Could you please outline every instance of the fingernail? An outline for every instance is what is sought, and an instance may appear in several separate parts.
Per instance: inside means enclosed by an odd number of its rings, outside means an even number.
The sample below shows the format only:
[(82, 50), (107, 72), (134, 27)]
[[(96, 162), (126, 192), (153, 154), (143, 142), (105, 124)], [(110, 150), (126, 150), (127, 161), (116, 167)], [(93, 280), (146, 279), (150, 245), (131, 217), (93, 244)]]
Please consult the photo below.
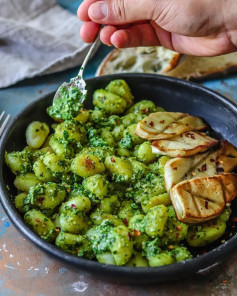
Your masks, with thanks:
[(100, 20), (106, 18), (106, 17), (108, 13), (108, 7), (106, 2), (104, 1), (99, 1), (91, 5), (90, 10), (89, 8), (89, 12), (94, 19)]

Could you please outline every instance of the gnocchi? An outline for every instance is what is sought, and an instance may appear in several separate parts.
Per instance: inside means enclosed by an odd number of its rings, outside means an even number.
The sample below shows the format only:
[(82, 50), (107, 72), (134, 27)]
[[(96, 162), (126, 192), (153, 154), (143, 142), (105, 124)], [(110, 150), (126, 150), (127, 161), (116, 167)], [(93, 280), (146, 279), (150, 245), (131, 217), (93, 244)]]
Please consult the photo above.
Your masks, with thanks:
[(15, 176), (14, 184), (18, 192), (14, 198), (15, 206), (31, 229), (43, 239), (54, 244), (62, 250), (73, 255), (108, 264), (131, 266), (135, 267), (160, 266), (182, 261), (193, 257), (190, 246), (196, 248), (207, 245), (221, 237), (225, 231), (230, 215), (229, 207), (217, 219), (198, 225), (189, 225), (178, 221), (168, 193), (164, 186), (164, 165), (171, 158), (152, 153), (151, 143), (142, 139), (135, 134), (137, 123), (152, 112), (164, 111), (149, 100), (143, 100), (134, 104), (132, 92), (124, 80), (118, 79), (110, 82), (104, 89), (95, 90), (93, 97), (94, 110), (86, 110), (81, 103), (82, 94), (77, 88), (62, 89), (61, 96), (46, 111), (56, 122), (50, 127), (46, 122), (35, 121), (29, 124), (26, 130), (26, 139), (27, 147), (21, 151), (5, 152), (5, 162)]

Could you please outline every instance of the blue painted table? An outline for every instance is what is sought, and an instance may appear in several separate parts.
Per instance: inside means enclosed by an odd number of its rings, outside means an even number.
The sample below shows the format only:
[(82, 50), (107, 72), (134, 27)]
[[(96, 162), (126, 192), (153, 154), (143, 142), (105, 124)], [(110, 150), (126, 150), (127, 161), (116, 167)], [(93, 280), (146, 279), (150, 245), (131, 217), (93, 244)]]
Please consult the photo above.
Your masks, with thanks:
[[(21, 234), (17, 232), (0, 206), (0, 296), (43, 296), (84, 295), (92, 296), (127, 295), (131, 296), (162, 295), (190, 295), (194, 296), (203, 295), (237, 295), (237, 260), (235, 254), (227, 261), (209, 271), (200, 273), (178, 282), (170, 283), (165, 283), (158, 286), (141, 286), (119, 285), (98, 280), (82, 272), (55, 260), (47, 256), (26, 240)], [(61, 83), (76, 75), (79, 67), (59, 73), (26, 80), (8, 88), (0, 90), (0, 111), (5, 110), (14, 117), (20, 111), (28, 104), (40, 96), (52, 91), (56, 90)], [(226, 78), (206, 81), (202, 84), (225, 95), (231, 99), (237, 101), (237, 75)], [(85, 78), (94, 76), (95, 70), (100, 62), (110, 49), (104, 46), (102, 46), (90, 62), (86, 70)], [(78, 1), (72, 0), (58, 0), (59, 3), (74, 13), (78, 5)]]

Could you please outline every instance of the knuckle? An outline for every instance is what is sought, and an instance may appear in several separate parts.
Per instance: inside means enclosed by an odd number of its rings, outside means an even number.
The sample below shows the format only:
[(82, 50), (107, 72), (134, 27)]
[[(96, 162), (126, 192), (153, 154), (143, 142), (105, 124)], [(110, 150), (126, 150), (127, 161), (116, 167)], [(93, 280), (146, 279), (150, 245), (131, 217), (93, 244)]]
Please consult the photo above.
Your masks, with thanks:
[(152, 18), (152, 19), (156, 21), (159, 25), (164, 26), (168, 23), (170, 23), (175, 16), (174, 10), (175, 12), (174, 5), (172, 2), (168, 2), (168, 3), (164, 5), (159, 9), (154, 10), (154, 14)]
[(126, 12), (125, 1), (123, 0), (117, 0), (112, 2), (112, 8), (115, 16), (124, 21), (126, 21)]

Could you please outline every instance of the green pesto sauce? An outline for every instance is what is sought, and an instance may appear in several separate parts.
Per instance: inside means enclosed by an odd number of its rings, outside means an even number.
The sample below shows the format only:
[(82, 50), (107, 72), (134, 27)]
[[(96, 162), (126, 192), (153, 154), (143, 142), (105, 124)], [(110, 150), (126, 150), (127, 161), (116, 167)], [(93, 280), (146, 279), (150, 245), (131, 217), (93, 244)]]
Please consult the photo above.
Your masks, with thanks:
[(90, 236), (89, 234), (89, 239), (92, 245), (92, 248), (95, 254), (95, 255), (100, 254), (106, 251), (110, 250), (111, 245), (114, 241), (113, 230), (113, 224), (107, 220), (104, 222), (102, 222), (100, 226), (94, 227), (91, 231)]
[(79, 114), (80, 110), (83, 106), (82, 101), (84, 100), (84, 96), (80, 90), (76, 87), (71, 87), (68, 89), (65, 87), (61, 87), (60, 92), (61, 96), (56, 99), (53, 103), (53, 105), (47, 108), (47, 112), (52, 118), (62, 120), (69, 120), (74, 118)]
[(160, 254), (161, 250), (161, 248), (159, 246), (159, 239), (157, 238), (151, 241), (147, 241), (143, 243), (143, 253), (148, 259), (157, 255)]

